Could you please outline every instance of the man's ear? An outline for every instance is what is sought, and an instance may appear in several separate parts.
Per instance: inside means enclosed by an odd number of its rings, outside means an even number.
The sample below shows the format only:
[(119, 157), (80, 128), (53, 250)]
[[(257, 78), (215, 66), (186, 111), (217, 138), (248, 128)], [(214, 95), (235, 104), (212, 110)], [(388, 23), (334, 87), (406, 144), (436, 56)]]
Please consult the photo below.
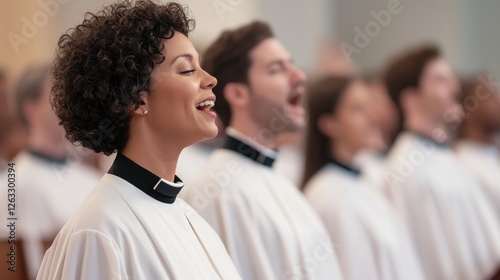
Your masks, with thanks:
[(226, 100), (232, 107), (237, 108), (241, 108), (247, 106), (249, 102), (250, 97), (250, 93), (247, 85), (245, 85), (241, 83), (228, 83), (225, 87), (223, 93), (223, 95)]
[(413, 87), (408, 87), (403, 90), (399, 98), (399, 101), (404, 112), (405, 111), (414, 111), (416, 107), (418, 104), (418, 92), (417, 88)]
[(148, 96), (147, 92), (141, 92), (139, 98), (140, 98), (140, 102), (137, 106), (137, 104), (129, 105), (129, 109), (132, 115), (138, 115), (136, 116), (147, 115), (148, 113)]
[(337, 134), (338, 136), (340, 132), (336, 119), (332, 113), (328, 113), (322, 115), (318, 118), (317, 125), (319, 131), (323, 134), (329, 138), (333, 139), (337, 138)]

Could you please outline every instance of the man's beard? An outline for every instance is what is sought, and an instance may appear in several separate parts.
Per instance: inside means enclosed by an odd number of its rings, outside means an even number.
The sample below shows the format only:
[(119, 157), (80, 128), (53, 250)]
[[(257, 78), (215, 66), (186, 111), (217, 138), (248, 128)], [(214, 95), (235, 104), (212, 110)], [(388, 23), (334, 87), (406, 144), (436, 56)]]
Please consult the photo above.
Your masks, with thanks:
[(303, 128), (304, 124), (304, 119), (298, 120), (299, 117), (294, 118), (294, 116), (289, 115), (287, 111), (287, 107), (291, 105), (287, 103), (280, 105), (274, 105), (268, 104), (266, 100), (260, 100), (253, 95), (251, 103), (252, 102), (250, 111), (251, 117), (257, 124), (260, 127), (264, 130), (270, 130), (273, 134), (277, 134), (285, 132), (294, 132), (299, 130)]

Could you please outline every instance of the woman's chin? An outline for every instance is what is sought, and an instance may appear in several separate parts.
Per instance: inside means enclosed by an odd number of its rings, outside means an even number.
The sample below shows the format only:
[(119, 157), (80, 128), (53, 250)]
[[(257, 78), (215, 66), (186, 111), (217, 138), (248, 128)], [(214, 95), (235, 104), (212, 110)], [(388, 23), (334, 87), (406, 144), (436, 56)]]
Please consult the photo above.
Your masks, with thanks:
[(200, 140), (197, 142), (200, 142), (211, 139), (215, 138), (218, 134), (218, 128), (214, 123), (208, 127), (204, 127), (202, 131), (200, 131)]

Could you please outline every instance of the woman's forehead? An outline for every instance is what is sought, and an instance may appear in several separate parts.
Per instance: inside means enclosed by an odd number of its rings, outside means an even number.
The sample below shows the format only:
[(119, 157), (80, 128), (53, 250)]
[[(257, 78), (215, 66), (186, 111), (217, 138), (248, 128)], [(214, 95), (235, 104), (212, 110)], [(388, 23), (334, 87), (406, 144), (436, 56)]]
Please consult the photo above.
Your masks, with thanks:
[(183, 34), (179, 32), (174, 32), (174, 36), (172, 38), (164, 40), (165, 47), (163, 50), (166, 59), (169, 63), (181, 56), (188, 58), (190, 56), (195, 60), (199, 60), (199, 55), (195, 48), (190, 39)]

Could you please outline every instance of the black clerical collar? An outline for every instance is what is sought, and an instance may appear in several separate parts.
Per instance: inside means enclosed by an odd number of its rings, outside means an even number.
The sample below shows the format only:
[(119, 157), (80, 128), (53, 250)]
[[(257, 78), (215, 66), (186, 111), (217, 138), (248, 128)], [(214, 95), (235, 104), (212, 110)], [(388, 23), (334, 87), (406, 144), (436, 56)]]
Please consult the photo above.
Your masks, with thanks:
[(360, 176), (361, 175), (361, 171), (360, 170), (348, 165), (342, 163), (336, 160), (331, 158), (329, 162), (349, 173), (356, 176)]
[(159, 177), (146, 169), (142, 167), (119, 152), (118, 153), (115, 160), (108, 173), (120, 177), (136, 187), (151, 197), (157, 200), (165, 203), (172, 204), (184, 185), (180, 178), (179, 179), (176, 175), (173, 183)]
[(424, 141), (427, 141), (432, 143), (436, 146), (440, 148), (450, 148), (449, 144), (446, 142), (439, 142), (434, 139), (433, 138), (418, 132), (412, 131), (406, 131), (409, 133)]
[(255, 161), (256, 162), (268, 167), (272, 167), (275, 160), (274, 158), (267, 156), (260, 152), (255, 148), (249, 145), (230, 135), (227, 135), (225, 143), (222, 148), (234, 151), (246, 157)]
[(35, 149), (28, 148), (26, 152), (36, 158), (40, 159), (49, 163), (56, 163), (62, 165), (66, 163), (67, 161), (67, 157), (61, 158), (57, 158), (42, 152), (34, 150)]

